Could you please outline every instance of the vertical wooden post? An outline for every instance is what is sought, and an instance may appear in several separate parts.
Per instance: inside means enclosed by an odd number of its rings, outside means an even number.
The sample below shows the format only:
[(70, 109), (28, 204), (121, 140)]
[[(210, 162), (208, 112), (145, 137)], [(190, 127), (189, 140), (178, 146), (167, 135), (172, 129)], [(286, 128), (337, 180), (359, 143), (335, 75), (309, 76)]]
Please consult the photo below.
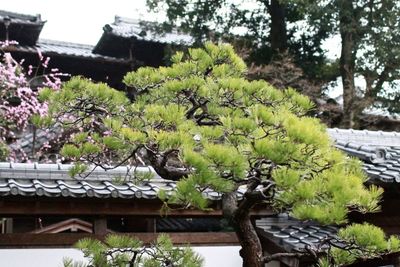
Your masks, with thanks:
[(156, 231), (156, 219), (152, 218), (148, 219), (147, 220), (147, 232), (155, 233)]
[(8, 234), (13, 233), (13, 219), (11, 218), (6, 218), (5, 221), (5, 233)]
[(93, 226), (93, 230), (94, 234), (102, 235), (106, 235), (107, 233), (107, 219), (104, 217), (100, 217), (102, 218), (95, 218), (94, 221)]

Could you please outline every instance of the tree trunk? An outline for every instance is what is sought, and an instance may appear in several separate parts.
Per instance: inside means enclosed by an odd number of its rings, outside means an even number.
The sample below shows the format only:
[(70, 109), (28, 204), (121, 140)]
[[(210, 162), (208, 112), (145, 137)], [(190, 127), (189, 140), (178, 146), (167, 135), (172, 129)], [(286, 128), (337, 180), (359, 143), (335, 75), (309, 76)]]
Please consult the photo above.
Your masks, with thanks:
[(268, 12), (271, 17), (270, 30), (270, 35), (271, 49), (275, 52), (285, 52), (287, 49), (287, 35), (285, 11), (285, 5), (280, 3), (279, 0), (272, 0), (268, 6)]
[(354, 15), (353, 3), (349, 0), (342, 0), (338, 2), (339, 6), (340, 26), (341, 43), (342, 45), (340, 61), (340, 70), (343, 88), (343, 117), (342, 126), (349, 128), (354, 128), (355, 112), (353, 105), (355, 100), (355, 84), (354, 80), (355, 72), (356, 36), (356, 25)]
[(252, 204), (248, 205), (249, 206), (243, 205), (238, 206), (235, 192), (231, 193), (224, 194), (222, 201), (223, 209), (223, 213), (226, 218), (230, 220), (233, 225), (241, 247), (240, 254), (243, 260), (243, 267), (261, 267), (265, 264), (260, 260), (262, 260), (263, 252), (260, 240), (251, 221), (250, 216), (250, 211)]
[(262, 267), (264, 264), (261, 262), (263, 254), (261, 243), (253, 225), (250, 219), (249, 213), (247, 215), (234, 218), (234, 223), (236, 234), (239, 240), (241, 246), (240, 255), (243, 259), (243, 267)]

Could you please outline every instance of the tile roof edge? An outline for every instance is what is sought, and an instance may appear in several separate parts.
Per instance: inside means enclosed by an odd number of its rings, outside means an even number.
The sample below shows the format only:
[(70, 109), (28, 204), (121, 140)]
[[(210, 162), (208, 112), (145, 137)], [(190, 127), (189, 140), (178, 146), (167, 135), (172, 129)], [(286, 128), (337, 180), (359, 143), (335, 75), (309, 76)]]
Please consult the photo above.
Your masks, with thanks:
[[(22, 20), (26, 20), (32, 23), (44, 23), (47, 22), (41, 19), (41, 14), (37, 13), (36, 15), (26, 14), (15, 12), (4, 10), (0, 10), (0, 16), (14, 16), (18, 19)], [(30, 21), (34, 19), (36, 21)]]
[[(137, 166), (135, 170), (135, 166), (123, 166), (117, 167), (113, 169), (107, 170), (92, 165), (88, 169), (87, 173), (93, 174), (93, 176), (83, 177), (70, 177), (68, 173), (71, 167), (72, 168), (74, 164), (48, 163), (22, 163), (4, 162), (0, 162), (0, 177), (7, 176), (8, 173), (12, 174), (13, 178), (16, 172), (22, 174), (29, 172), (27, 179), (32, 179), (32, 175), (44, 173), (57, 174), (63, 176), (64, 179), (71, 179), (80, 181), (91, 180), (109, 180), (111, 177), (102, 177), (105, 176), (120, 175), (126, 173), (132, 174), (136, 171), (141, 172), (150, 172), (156, 174), (154, 170), (151, 166)], [(172, 182), (169, 180), (163, 179), (156, 175), (151, 181), (168, 182)], [(60, 177), (48, 177), (42, 179), (46, 179), (53, 180)], [(24, 179), (24, 177), (16, 177), (14, 178), (20, 179)]]
[[(147, 24), (160, 25), (164, 22), (161, 22), (153, 21), (138, 19), (132, 18), (115, 15), (114, 22), (112, 23), (106, 24), (103, 28), (103, 30), (105, 26), (111, 28), (111, 29), (107, 29), (107, 30), (112, 32), (112, 26), (119, 26), (119, 24), (130, 24), (133, 26), (137, 26), (142, 27), (141, 23)], [(160, 34), (173, 34), (181, 36), (186, 36), (192, 38), (194, 37), (189, 34), (189, 33), (184, 32), (179, 29), (179, 27), (173, 27), (171, 31), (169, 32), (164, 32)]]
[(336, 133), (355, 133), (353, 134), (359, 133), (366, 134), (370, 133), (379, 134), (387, 136), (393, 135), (395, 137), (400, 137), (400, 132), (392, 131), (373, 130), (365, 130), (367, 129), (361, 130), (353, 129), (331, 128), (327, 128), (328, 134), (329, 132)]
[[(122, 23), (139, 24), (141, 20), (127, 17), (116, 15), (115, 15), (113, 24)], [(146, 22), (151, 22), (149, 21), (143, 21)]]
[(49, 39), (43, 38), (39, 38), (37, 44), (38, 45), (42, 44), (51, 45), (62, 45), (66, 47), (81, 48), (81, 49), (84, 48), (92, 50), (94, 47), (94, 45), (78, 43), (71, 42), (58, 40)]
[[(87, 46), (92, 46), (90, 45), (75, 43), (70, 43), (62, 41), (56, 41), (53, 43), (44, 41), (43, 45), (56, 46), (67, 48), (73, 48), (77, 49), (88, 50), (86, 52), (92, 53), (92, 56), (77, 55), (69, 53), (63, 52), (62, 53), (55, 51), (42, 51), (43, 54), (56, 55), (66, 56), (80, 58), (85, 58), (91, 60), (98, 60), (115, 63), (120, 64), (130, 64), (130, 59), (108, 56), (104, 55), (93, 52), (95, 49), (89, 50)], [(40, 41), (44, 39), (40, 39), (39, 42), (34, 45), (29, 46), (23, 45), (10, 46), (5, 50), (8, 52), (20, 52), (37, 53), (36, 49), (40, 48)], [(71, 44), (69, 46), (63, 44)], [(54, 41), (52, 40), (46, 40), (49, 41)], [(75, 44), (77, 46), (72, 46)], [(92, 47), (95, 48), (95, 46)]]

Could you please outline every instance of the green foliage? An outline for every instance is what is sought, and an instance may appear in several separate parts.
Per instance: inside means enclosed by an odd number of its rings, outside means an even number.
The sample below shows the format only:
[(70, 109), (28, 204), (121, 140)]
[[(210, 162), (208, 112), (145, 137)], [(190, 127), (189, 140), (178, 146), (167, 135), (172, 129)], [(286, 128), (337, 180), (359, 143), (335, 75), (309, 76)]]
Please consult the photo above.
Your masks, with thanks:
[[(115, 157), (121, 157), (141, 146), (152, 148), (159, 156), (170, 151), (176, 151), (166, 163), (178, 165), (192, 172), (178, 183), (176, 194), (168, 199), (169, 203), (190, 205), (205, 209), (208, 205), (201, 191), (211, 188), (219, 192), (233, 192), (236, 183), (249, 179), (249, 170), (267, 162), (271, 162), (264, 168), (271, 169), (271, 174), (261, 168), (261, 179), (274, 182), (276, 194), (271, 204), (278, 210), (290, 210), (292, 215), (301, 219), (313, 219), (325, 223), (344, 223), (349, 206), (365, 212), (377, 210), (381, 190), (376, 188), (366, 189), (363, 185), (365, 178), (359, 163), (354, 160), (349, 161), (345, 156), (333, 147), (324, 127), (317, 120), (306, 115), (313, 105), (308, 98), (291, 89), (281, 92), (263, 81), (249, 81), (244, 78), (245, 65), (230, 45), (215, 45), (208, 42), (203, 49), (191, 49), (188, 55), (177, 54), (171, 67), (152, 68), (148, 67), (126, 74), (124, 82), (137, 91), (136, 102), (132, 104), (120, 93), (102, 84), (95, 84), (80, 78), (74, 78), (60, 91), (46, 97), (52, 100), (53, 112), (58, 114), (73, 110), (75, 126), (86, 127), (86, 115), (101, 126), (101, 132), (94, 131), (93, 127), (74, 136), (74, 144), (65, 145), (61, 154), (76, 159), (93, 157), (105, 150), (116, 152)], [(101, 137), (101, 133), (106, 131), (109, 135)], [(75, 107), (82, 104), (81, 109)]]
[[(88, 80), (78, 77), (74, 77), (63, 85), (63, 90), (56, 93), (53, 91), (45, 90), (41, 90), (39, 96), (52, 103), (49, 108), (53, 114), (62, 111), (61, 115), (68, 114), (69, 116), (80, 117), (84, 115), (93, 114), (104, 116), (104, 108), (108, 108), (113, 107), (109, 111), (114, 114), (122, 111), (122, 107), (130, 102), (123, 93), (115, 90), (111, 90), (106, 84), (94, 83)], [(86, 122), (93, 118), (85, 118)]]
[[(147, 0), (147, 4), (150, 10), (166, 13), (167, 20), (160, 29), (168, 33), (174, 26), (191, 34), (199, 44), (205, 40), (223, 40), (229, 42), (235, 42), (240, 50), (244, 51), (244, 54), (248, 56), (249, 63), (268, 64), (279, 52), (288, 51), (295, 56), (296, 60), (309, 76), (319, 79), (324, 78), (326, 61), (321, 43), (329, 34), (328, 26), (320, 29), (313, 24), (305, 24), (304, 19), (310, 9), (314, 9), (312, 1), (303, 1), (311, 4), (306, 5), (300, 1), (292, 0), (268, 1), (254, 0), (245, 2), (241, 1), (206, 0), (202, 1), (194, 0), (179, 1), (167, 0)], [(173, 59), (173, 63), (182, 61), (182, 54)], [(205, 57), (200, 51), (197, 56)], [(336, 77), (339, 69), (335, 70)], [(274, 15), (274, 22), (271, 21)], [(238, 37), (238, 28), (240, 33)]]
[(84, 253), (84, 257), (88, 260), (88, 264), (74, 262), (70, 259), (64, 259), (64, 267), (86, 267), (90, 266), (97, 267), (123, 267), (127, 266), (142, 267), (158, 267), (169, 266), (171, 262), (175, 267), (197, 267), (202, 266), (203, 259), (189, 248), (187, 247), (175, 248), (167, 235), (160, 234), (155, 242), (146, 248), (141, 241), (135, 238), (125, 235), (108, 235), (104, 242), (93, 239), (86, 238), (78, 241), (74, 246), (79, 249)]
[(63, 266), (66, 267), (87, 267), (87, 264), (83, 262), (74, 262), (74, 260), (70, 258), (63, 258)]
[(33, 125), (38, 128), (44, 128), (50, 126), (52, 122), (52, 118), (48, 116), (38, 115), (39, 114), (35, 114), (31, 116), (30, 120)]
[[(387, 238), (384, 232), (378, 227), (365, 223), (363, 224), (352, 224), (347, 227), (340, 230), (338, 234), (338, 238), (344, 247), (338, 248), (336, 247), (332, 248), (328, 255), (334, 263), (333, 266), (339, 266), (350, 264), (359, 259), (364, 259), (378, 257), (384, 254), (386, 254), (400, 251), (400, 240), (394, 236)], [(329, 258), (321, 259), (319, 266), (331, 266), (333, 265), (325, 265)]]
[[(348, 77), (349, 81), (343, 81), (343, 87), (348, 93), (343, 95), (354, 95), (354, 99), (344, 100), (344, 108), (346, 117), (346, 110), (359, 113), (372, 105), (380, 108), (385, 107), (392, 112), (399, 112), (399, 94), (397, 88), (397, 84), (400, 77), (399, 67), (400, 49), (400, 32), (399, 27), (400, 5), (397, 0), (388, 0), (371, 4), (369, 0), (333, 0), (327, 1), (287, 0), (300, 6), (304, 6), (308, 14), (308, 23), (319, 29), (324, 30), (331, 35), (341, 35), (342, 47), (347, 48), (342, 50), (341, 58), (339, 63), (341, 68), (351, 67)], [(366, 81), (366, 88), (361, 90), (361, 94), (356, 94), (356, 88), (346, 86), (346, 84), (353, 83), (356, 77), (363, 77)], [(331, 67), (325, 66), (324, 72), (330, 71), (336, 64)], [(348, 107), (346, 106), (349, 100), (352, 104)]]
[(134, 173), (135, 181), (138, 183), (145, 181), (148, 181), (154, 178), (154, 173), (153, 173), (149, 171), (144, 172), (136, 170), (134, 170)]
[(9, 149), (7, 145), (6, 145), (2, 142), (0, 142), (0, 160), (3, 161), (6, 159), (9, 154)]
[[(354, 79), (361, 76), (366, 79), (368, 88), (357, 93), (355, 87), (344, 89), (352, 92), (344, 95), (354, 95), (353, 99), (345, 102), (345, 110), (359, 113), (372, 105), (379, 108), (385, 107), (389, 112), (400, 113), (400, 93), (396, 90), (400, 76), (399, 68), (400, 46), (400, 32), (399, 28), (400, 6), (398, 0), (386, 0), (375, 3), (368, 0), (321, 0), (317, 1), (301, 0), (248, 1), (198, 0), (175, 1), (167, 0), (146, 0), (150, 10), (166, 12), (167, 20), (164, 26), (164, 31), (170, 31), (172, 26), (177, 26), (195, 36), (197, 41), (228, 39), (236, 42), (239, 50), (248, 55), (249, 63), (268, 64), (274, 58), (287, 55), (276, 55), (277, 52), (288, 51), (295, 59), (296, 63), (313, 82), (335, 81), (340, 74), (340, 68), (351, 68), (349, 79), (344, 85), (354, 83)], [(342, 60), (336, 59), (328, 60), (325, 55), (325, 48), (328, 38), (340, 38), (340, 36), (349, 38), (341, 38), (343, 45), (348, 51), (344, 51)], [(243, 37), (237, 37), (238, 27), (243, 33)], [(173, 60), (182, 61), (182, 54)], [(347, 107), (347, 102), (352, 103), (351, 107)], [(204, 56), (200, 52), (195, 56)]]
[(80, 151), (80, 149), (74, 145), (69, 144), (65, 144), (67, 145), (64, 145), (60, 153), (62, 154), (60, 155), (70, 158), (79, 158), (81, 154)]
[[(333, 147), (325, 128), (319, 121), (306, 115), (314, 107), (308, 98), (291, 89), (280, 91), (264, 81), (249, 81), (244, 78), (245, 64), (234, 52), (232, 46), (226, 44), (216, 45), (207, 42), (204, 49), (191, 49), (188, 55), (177, 55), (173, 64), (169, 67), (152, 68), (148, 67), (127, 74), (124, 79), (126, 85), (133, 88), (135, 93), (135, 102), (131, 103), (117, 91), (100, 84), (94, 84), (87, 80), (75, 77), (62, 91), (53, 93), (50, 97), (54, 102), (53, 117), (72, 111), (74, 116), (64, 118), (64, 124), (83, 129), (81, 133), (73, 137), (74, 142), (65, 146), (62, 151), (65, 156), (102, 164), (106, 154), (113, 151), (113, 160), (137, 159), (143, 157), (150, 162), (161, 177), (178, 180), (175, 192), (169, 194), (161, 191), (158, 196), (167, 204), (175, 204), (207, 210), (209, 202), (204, 193), (211, 189), (222, 194), (231, 193), (235, 196), (241, 185), (247, 185), (250, 191), (243, 201), (255, 196), (253, 205), (267, 203), (278, 212), (284, 211), (301, 220), (314, 220), (324, 224), (341, 224), (347, 221), (346, 215), (350, 208), (365, 212), (377, 211), (382, 190), (375, 187), (367, 188), (363, 185), (366, 179), (359, 161), (349, 158)], [(83, 170), (81, 164), (72, 172), (79, 173)], [(73, 104), (64, 105), (65, 98)], [(257, 185), (251, 190), (253, 181)], [(92, 127), (86, 126), (93, 121)]]
[(108, 148), (114, 150), (121, 149), (125, 146), (123, 142), (121, 142), (118, 138), (111, 136), (106, 136), (104, 137), (103, 138), (103, 144)]
[(78, 175), (83, 173), (88, 170), (88, 166), (84, 164), (80, 163), (78, 163), (74, 164), (69, 170), (69, 173), (71, 177), (74, 177)]
[(46, 87), (42, 89), (41, 88), (40, 93), (38, 97), (38, 101), (39, 100), (42, 102), (48, 101), (51, 95), (54, 90), (50, 88)]

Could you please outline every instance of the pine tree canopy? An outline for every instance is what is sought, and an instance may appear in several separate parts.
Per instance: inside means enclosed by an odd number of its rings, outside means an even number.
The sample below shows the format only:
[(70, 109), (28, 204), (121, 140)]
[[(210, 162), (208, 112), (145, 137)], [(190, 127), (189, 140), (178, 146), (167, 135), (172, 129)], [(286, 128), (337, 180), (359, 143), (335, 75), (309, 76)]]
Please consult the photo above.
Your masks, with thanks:
[(236, 199), (236, 192), (244, 188), (244, 198), (237, 200), (233, 213), (240, 214), (258, 204), (268, 205), (278, 212), (286, 211), (296, 218), (303, 220), (311, 219), (324, 224), (345, 224), (348, 211), (374, 212), (379, 210), (378, 204), (383, 190), (373, 186), (367, 188), (363, 185), (367, 178), (358, 160), (349, 158), (334, 147), (324, 127), (317, 119), (307, 116), (314, 105), (309, 99), (290, 88), (284, 91), (275, 89), (265, 81), (250, 81), (245, 79), (246, 66), (230, 45), (206, 43), (203, 49), (189, 49), (188, 55), (180, 52), (173, 56), (171, 66), (158, 68), (144, 67), (125, 75), (124, 82), (134, 93), (134, 101), (130, 101), (124, 94), (103, 84), (97, 84), (79, 77), (73, 78), (59, 91), (43, 90), (40, 97), (49, 102), (49, 115), (66, 126), (80, 129), (62, 149), (63, 156), (78, 162), (70, 174), (77, 175), (85, 171), (85, 164), (93, 164), (105, 168), (122, 164), (149, 164), (163, 178), (177, 181), (176, 191), (172, 196), (160, 191), (160, 197), (168, 204), (175, 204), (207, 210), (209, 202), (201, 193), (208, 188)]
[(64, 259), (64, 267), (87, 267), (91, 266), (100, 267), (124, 267), (128, 266), (137, 267), (166, 267), (170, 266), (183, 267), (202, 267), (203, 259), (188, 247), (175, 248), (167, 235), (161, 234), (154, 243), (148, 247), (144, 247), (141, 241), (132, 237), (113, 234), (107, 236), (104, 242), (98, 240), (86, 238), (79, 241), (74, 246), (81, 250), (88, 261), (88, 264), (81, 262), (74, 262), (71, 258)]

